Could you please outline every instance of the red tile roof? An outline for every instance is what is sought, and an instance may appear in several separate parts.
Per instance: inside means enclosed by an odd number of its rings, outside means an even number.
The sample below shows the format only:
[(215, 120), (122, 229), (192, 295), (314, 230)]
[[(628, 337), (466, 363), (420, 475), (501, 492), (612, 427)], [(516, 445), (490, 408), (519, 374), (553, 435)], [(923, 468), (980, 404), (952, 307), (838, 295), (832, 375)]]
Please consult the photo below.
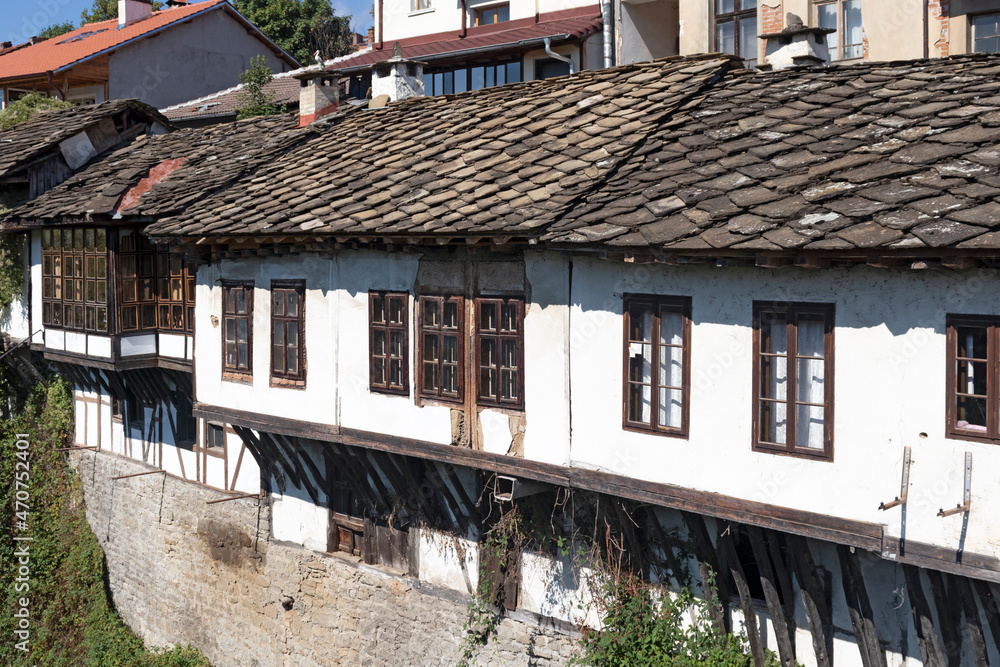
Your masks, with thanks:
[[(424, 61), (457, 58), (467, 54), (537, 46), (545, 37), (550, 37), (555, 42), (573, 39), (583, 39), (601, 30), (603, 25), (599, 5), (540, 14), (537, 23), (533, 17), (484, 26), (468, 28), (465, 38), (458, 37), (458, 30), (399, 40), (404, 57)], [(373, 50), (345, 60), (327, 69), (347, 72), (362, 69), (372, 64), (389, 59), (392, 55), (393, 43), (387, 40), (382, 50)]]
[[(224, 8), (252, 29), (252, 25), (244, 18), (225, 0), (208, 0), (200, 3), (167, 8), (119, 29), (117, 19), (87, 24), (73, 31), (28, 47), (10, 51), (0, 55), (0, 81), (44, 75), (49, 72), (56, 73), (169, 27), (203, 13)], [(298, 66), (295, 60), (272, 43), (257, 30), (258, 37), (267, 42), (291, 64)]]

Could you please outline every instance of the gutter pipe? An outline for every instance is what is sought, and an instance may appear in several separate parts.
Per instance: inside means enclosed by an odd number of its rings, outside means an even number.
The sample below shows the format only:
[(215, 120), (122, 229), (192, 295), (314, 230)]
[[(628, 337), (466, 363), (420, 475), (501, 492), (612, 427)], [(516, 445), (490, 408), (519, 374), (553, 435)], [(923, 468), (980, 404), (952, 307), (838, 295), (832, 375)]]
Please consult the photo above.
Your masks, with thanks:
[(551, 48), (551, 38), (547, 37), (544, 39), (545, 53), (555, 59), (569, 64), (569, 74), (574, 74), (575, 70), (573, 62), (571, 58), (563, 56), (552, 51)]

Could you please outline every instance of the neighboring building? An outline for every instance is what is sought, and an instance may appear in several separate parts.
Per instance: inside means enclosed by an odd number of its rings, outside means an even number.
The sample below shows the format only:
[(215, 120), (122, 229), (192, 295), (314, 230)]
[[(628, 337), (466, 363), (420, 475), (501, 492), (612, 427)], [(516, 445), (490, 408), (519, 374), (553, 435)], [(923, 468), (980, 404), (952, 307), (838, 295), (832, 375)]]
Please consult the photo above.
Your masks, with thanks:
[[(310, 582), (287, 592), (254, 572), (211, 617), (170, 621), (165, 641), (201, 641), (214, 665), (240, 664), (212, 637), (252, 630), (264, 615), (273, 631), (243, 652), (262, 664), (317, 661), (352, 644), (356, 626), (302, 600), (317, 595), (314, 576), (340, 551), (363, 558), (389, 590), (408, 577), (469, 596), (491, 575), (490, 598), (513, 613), (545, 618), (539, 625), (595, 623), (587, 561), (571, 561), (537, 539), (498, 555), (482, 545), (500, 510), (515, 506), (565, 540), (618, 541), (627, 565), (651, 580), (720, 596), (725, 628), (745, 628), (755, 653), (776, 647), (786, 665), (986, 664), (1000, 659), (993, 584), (1000, 583), (998, 492), (1000, 283), (1000, 56), (968, 55), (944, 59), (751, 72), (736, 58), (709, 56), (670, 59), (444, 97), (418, 97), (372, 109), (342, 105), (304, 128), (285, 116), (150, 138), (97, 161), (14, 212), (6, 225), (31, 232), (33, 346), (76, 384), (78, 443), (129, 455), (168, 471), (189, 470), (228, 427), (230, 446), (253, 453), (258, 480), (199, 481), (227, 490), (264, 490), (256, 525), (225, 529), (299, 550), (279, 567)], [(110, 277), (108, 330), (51, 315), (72, 304), (44, 288), (55, 263), (103, 257), (126, 268)], [(220, 570), (173, 582), (111, 561), (108, 570), (153, 615), (158, 585), (187, 600)], [(132, 450), (90, 424), (89, 404), (104, 425), (124, 392), (135, 413)], [(390, 609), (373, 620), (380, 638), (404, 633), (424, 618)], [(336, 94), (305, 81), (304, 110)]]
[(98, 103), (111, 99), (137, 98), (155, 107), (164, 107), (232, 86), (249, 66), (252, 57), (263, 54), (271, 71), (282, 72), (297, 68), (298, 63), (253, 26), (225, 0), (210, 0), (198, 4), (169, 3), (165, 9), (154, 13), (148, 0), (119, 0), (119, 19), (85, 25), (64, 35), (0, 52), (0, 103), (2, 107), (29, 92), (37, 92), (82, 104)]

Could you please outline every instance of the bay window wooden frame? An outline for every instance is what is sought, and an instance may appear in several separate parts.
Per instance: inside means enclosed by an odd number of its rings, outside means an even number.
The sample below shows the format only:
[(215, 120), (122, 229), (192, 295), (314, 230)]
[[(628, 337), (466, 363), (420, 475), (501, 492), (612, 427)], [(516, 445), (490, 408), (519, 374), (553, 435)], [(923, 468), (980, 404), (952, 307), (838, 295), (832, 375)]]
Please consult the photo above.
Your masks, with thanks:
[[(443, 402), (461, 404), (465, 397), (465, 366), (467, 327), (465, 319), (465, 298), (459, 295), (425, 294), (417, 297), (417, 366), (415, 370), (417, 385), (417, 394), (420, 398)], [(446, 366), (452, 368), (456, 379), (454, 391), (445, 391), (444, 380)], [(446, 339), (455, 339), (455, 362), (447, 361), (444, 356)], [(455, 306), (455, 326), (445, 326), (445, 306)], [(436, 304), (440, 319), (433, 321), (429, 316), (429, 307)], [(428, 383), (427, 375), (430, 371), (435, 379), (436, 383)], [(430, 347), (428, 341), (434, 341)]]
[[(253, 311), (254, 281), (222, 281), (222, 365), (223, 377), (229, 379), (247, 379), (252, 377), (253, 371)], [(246, 347), (246, 364), (239, 364), (239, 354), (241, 345)], [(246, 329), (246, 340), (242, 342), (239, 334), (241, 322)], [(240, 295), (243, 295), (243, 312), (240, 312)]]
[[(625, 293), (623, 297), (624, 352), (623, 371), (623, 429), (660, 435), (687, 438), (689, 433), (691, 381), (690, 377), (692, 297)], [(635, 419), (631, 409), (631, 391), (633, 386), (646, 384), (634, 380), (630, 374), (631, 348), (634, 343), (641, 344), (645, 341), (632, 340), (632, 312), (639, 308), (647, 308), (652, 312), (650, 339), (649, 343), (652, 347), (650, 387), (651, 404), (649, 423)], [(680, 387), (662, 385), (659, 378), (660, 356), (663, 345), (660, 341), (661, 331), (661, 319), (664, 312), (673, 312), (682, 316), (682, 382)], [(681, 392), (681, 425), (677, 427), (665, 426), (658, 423), (661, 389)], [(668, 343), (667, 347), (677, 347)]]
[[(306, 375), (305, 324), (305, 280), (275, 280), (271, 282), (271, 386), (281, 386), (304, 387)], [(295, 294), (297, 306), (296, 312), (293, 316), (287, 314), (288, 297)], [(296, 371), (287, 371), (289, 348), (293, 348), (296, 361)], [(293, 339), (295, 344), (291, 346), (288, 334), (291, 325), (295, 325), (296, 333)], [(280, 364), (275, 353), (278, 348), (282, 351)], [(277, 331), (281, 332), (280, 338)]]
[[(524, 319), (525, 303), (522, 297), (479, 297), (475, 299), (475, 356), (477, 405), (491, 406), (515, 409), (524, 409)], [(492, 343), (494, 351), (492, 359), (484, 354), (487, 343)], [(513, 350), (513, 361), (510, 362), (505, 350)], [(487, 315), (492, 316), (493, 325), (487, 325)]]
[(368, 292), (369, 310), (369, 389), (373, 392), (409, 396), (409, 352), (408, 348), (409, 314), (409, 296), (407, 292), (373, 290)]
[[(755, 302), (753, 304), (753, 429), (752, 442), (754, 451), (765, 452), (828, 461), (833, 461), (834, 397), (834, 349), (835, 305), (827, 303)], [(823, 343), (823, 404), (798, 401), (798, 368), (800, 360), (817, 358), (798, 355), (798, 320), (801, 315), (822, 317), (824, 326)], [(797, 445), (796, 411), (799, 406), (823, 407), (823, 449)], [(770, 442), (761, 437), (763, 418), (761, 407), (762, 402), (785, 406), (785, 444)], [(765, 358), (785, 357), (785, 398), (781, 399), (762, 396), (762, 384), (766, 379)], [(763, 346), (767, 343), (761, 331), (765, 318), (781, 315), (786, 319), (785, 354), (765, 352)]]
[(43, 229), (41, 236), (42, 280), (42, 320), (44, 326), (68, 330), (107, 334), (111, 331), (109, 296), (109, 283), (111, 279), (111, 254), (109, 250), (107, 229), (102, 227), (78, 227), (72, 228)]
[(118, 312), (119, 332), (124, 333), (160, 331), (193, 334), (195, 270), (180, 253), (174, 253), (165, 248), (154, 246), (142, 232), (141, 228), (128, 227), (117, 229)]
[[(946, 318), (947, 371), (946, 402), (946, 434), (947, 438), (994, 444), (1000, 443), (1000, 316), (948, 314)], [(959, 355), (960, 343), (958, 330), (961, 326), (986, 329), (986, 358)], [(959, 404), (959, 396), (985, 400), (985, 430), (976, 429), (974, 425), (963, 419), (963, 409)], [(968, 367), (973, 363), (985, 363), (986, 385), (986, 394), (979, 394), (958, 391), (959, 381), (969, 379)], [(967, 367), (964, 376), (961, 368), (962, 364)], [(966, 426), (959, 426), (962, 421), (966, 422)]]

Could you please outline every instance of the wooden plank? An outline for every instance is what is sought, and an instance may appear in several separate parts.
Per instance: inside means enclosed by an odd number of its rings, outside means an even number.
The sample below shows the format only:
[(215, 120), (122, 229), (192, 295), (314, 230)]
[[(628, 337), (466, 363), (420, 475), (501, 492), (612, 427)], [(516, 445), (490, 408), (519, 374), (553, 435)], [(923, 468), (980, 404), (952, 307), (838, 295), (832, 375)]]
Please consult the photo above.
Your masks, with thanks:
[(813, 647), (818, 667), (833, 667), (833, 630), (831, 605), (818, 570), (813, 560), (807, 540), (799, 537), (787, 537), (787, 541), (794, 574), (799, 583), (801, 597), (812, 638)]
[(771, 560), (760, 529), (750, 526), (747, 531), (758, 569), (768, 609), (772, 619), (781, 663), (785, 667), (796, 667), (796, 663), (794, 643), (794, 634), (789, 632), (789, 626), (776, 583), (776, 577), (772, 569)]
[(862, 522), (772, 505), (666, 484), (648, 482), (610, 473), (556, 465), (464, 448), (326, 425), (313, 424), (197, 403), (194, 408), (197, 417), (247, 426), (259, 430), (341, 443), (366, 449), (427, 459), (552, 484), (557, 486), (591, 491), (723, 519), (880, 552), (883, 545), (883, 527), (879, 524)]
[(951, 590), (960, 603), (965, 619), (964, 626), (967, 630), (975, 664), (988, 667), (990, 664), (986, 642), (981, 621), (979, 609), (976, 603), (976, 597), (971, 581), (967, 578), (952, 575)]
[(962, 642), (959, 627), (961, 617), (954, 614), (955, 610), (949, 599), (949, 595), (942, 574), (935, 570), (927, 570), (928, 577), (937, 613), (938, 621), (937, 626), (943, 641), (942, 646), (948, 667), (959, 667), (961, 663), (961, 648)]
[(903, 564), (903, 573), (917, 637), (918, 647), (924, 667), (945, 667), (945, 660), (941, 650), (930, 607), (924, 594), (922, 583), (920, 579), (920, 568), (907, 564)]
[(764, 667), (766, 660), (755, 608), (749, 589), (746, 577), (732, 541), (732, 537), (728, 530), (719, 533), (718, 541), (720, 554), (725, 560), (736, 585), (742, 611), (755, 667)]
[(872, 612), (857, 554), (845, 545), (838, 545), (837, 550), (841, 568), (841, 580), (856, 640), (864, 667), (886, 667), (885, 653), (880, 647)]

